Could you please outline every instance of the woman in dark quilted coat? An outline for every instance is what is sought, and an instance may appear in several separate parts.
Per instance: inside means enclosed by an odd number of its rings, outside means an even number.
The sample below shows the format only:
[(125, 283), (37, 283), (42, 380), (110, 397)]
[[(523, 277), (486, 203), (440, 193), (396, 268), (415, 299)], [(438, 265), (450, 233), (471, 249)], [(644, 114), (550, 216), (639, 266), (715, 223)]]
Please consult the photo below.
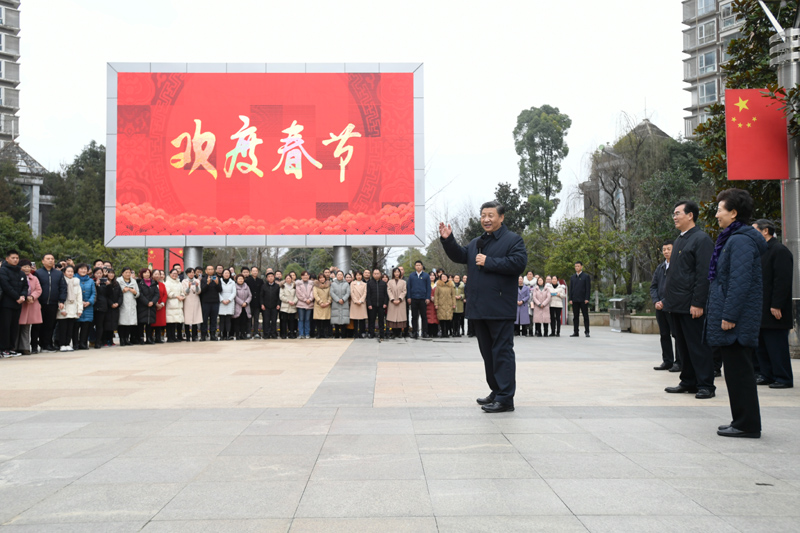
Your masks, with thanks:
[(722, 230), (717, 240), (710, 264), (708, 277), (710, 281), (705, 334), (708, 345), (722, 358), (732, 415), (732, 422), (728, 425), (720, 426), (717, 433), (721, 436), (759, 438), (761, 434), (761, 419), (755, 378), (752, 360), (754, 351), (757, 347), (761, 318), (762, 279), (761, 258), (767, 248), (765, 239), (748, 223), (754, 207), (753, 199), (746, 191), (738, 189), (728, 189), (717, 195), (718, 207), (716, 217)]

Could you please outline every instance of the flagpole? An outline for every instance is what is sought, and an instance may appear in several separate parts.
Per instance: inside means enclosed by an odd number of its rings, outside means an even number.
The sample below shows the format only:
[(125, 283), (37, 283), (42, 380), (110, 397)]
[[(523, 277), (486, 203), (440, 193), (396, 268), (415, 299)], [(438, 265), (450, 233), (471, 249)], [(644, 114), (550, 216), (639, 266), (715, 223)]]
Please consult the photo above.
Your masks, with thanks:
[[(783, 241), (792, 253), (794, 258), (793, 288), (792, 292), (794, 316), (795, 345), (800, 344), (800, 337), (798, 337), (798, 305), (800, 301), (800, 162), (798, 158), (797, 140), (790, 136), (787, 130), (789, 177), (781, 182), (782, 221)], [(788, 90), (800, 84), (800, 28), (794, 27), (783, 30), (783, 35), (777, 33), (770, 38), (770, 65), (777, 70), (778, 84)]]

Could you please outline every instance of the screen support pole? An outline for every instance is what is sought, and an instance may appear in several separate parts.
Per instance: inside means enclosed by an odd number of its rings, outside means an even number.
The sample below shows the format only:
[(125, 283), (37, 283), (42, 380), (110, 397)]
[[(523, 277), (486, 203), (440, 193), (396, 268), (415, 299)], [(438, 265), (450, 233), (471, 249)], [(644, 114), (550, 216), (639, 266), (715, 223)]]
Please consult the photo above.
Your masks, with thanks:
[(336, 267), (345, 273), (349, 272), (351, 268), (352, 250), (352, 246), (333, 246), (333, 262)]
[(203, 247), (184, 247), (184, 252), (183, 256), (184, 262), (184, 268), (198, 268), (204, 269), (203, 260)]

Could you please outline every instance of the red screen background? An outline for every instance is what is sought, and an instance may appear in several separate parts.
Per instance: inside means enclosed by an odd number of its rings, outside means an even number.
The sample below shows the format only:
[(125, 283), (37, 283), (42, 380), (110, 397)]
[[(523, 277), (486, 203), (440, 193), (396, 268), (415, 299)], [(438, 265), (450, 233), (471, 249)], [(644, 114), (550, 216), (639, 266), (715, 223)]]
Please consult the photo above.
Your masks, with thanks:
[[(116, 230), (118, 235), (201, 235), (414, 234), (414, 174), (413, 73), (330, 74), (326, 73), (287, 74), (145, 73), (118, 73)], [(253, 149), (263, 177), (234, 167), (231, 177), (226, 177), (226, 154), (238, 144), (232, 137), (244, 126), (239, 115), (247, 116), (260, 143)], [(169, 161), (184, 151), (188, 142), (184, 136), (177, 148), (171, 142), (183, 134), (195, 135), (195, 119), (201, 120), (201, 133), (214, 133), (215, 141), (207, 160), (217, 171), (216, 179), (202, 166), (189, 173), (199, 153), (192, 150), (190, 162), (177, 169)], [(295, 121), (304, 128), (301, 133), (307, 154), (323, 165), (319, 170), (303, 155), (301, 180), (285, 172), (286, 157), (277, 169), (286, 129)], [(350, 137), (344, 146), (352, 146), (352, 156), (345, 169), (345, 182), (340, 182), (339, 158), (334, 156), (338, 141), (323, 146), (322, 142), (340, 134), (349, 123), (361, 137)], [(253, 163), (249, 155), (238, 155), (237, 163)]]

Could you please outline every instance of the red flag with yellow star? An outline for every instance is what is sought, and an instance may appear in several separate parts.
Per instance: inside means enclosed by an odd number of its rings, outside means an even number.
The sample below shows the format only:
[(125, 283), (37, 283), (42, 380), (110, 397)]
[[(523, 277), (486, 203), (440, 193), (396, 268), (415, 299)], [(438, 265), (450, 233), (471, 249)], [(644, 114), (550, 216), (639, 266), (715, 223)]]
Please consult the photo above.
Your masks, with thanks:
[(765, 96), (767, 89), (728, 89), (725, 94), (725, 108), (728, 180), (779, 180), (788, 179), (788, 162), (787, 123), (781, 108), (783, 103)]

